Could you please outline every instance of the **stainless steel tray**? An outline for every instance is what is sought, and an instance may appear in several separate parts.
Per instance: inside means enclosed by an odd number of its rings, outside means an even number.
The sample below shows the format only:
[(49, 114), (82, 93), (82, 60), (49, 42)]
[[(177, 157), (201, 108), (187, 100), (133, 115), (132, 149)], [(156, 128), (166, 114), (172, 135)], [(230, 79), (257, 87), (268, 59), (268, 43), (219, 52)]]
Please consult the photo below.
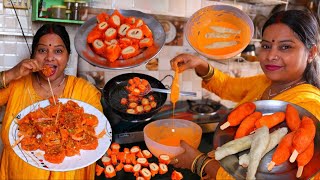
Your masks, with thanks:
[[(274, 149), (265, 155), (260, 162), (256, 175), (256, 179), (265, 179), (272, 180), (277, 179), (281, 180), (288, 179), (296, 179), (297, 166), (297, 162), (291, 163), (288, 161), (278, 166), (275, 166), (270, 173), (267, 169), (267, 164), (271, 161), (273, 152), (275, 151), (275, 147)], [(320, 172), (320, 123), (311, 113), (304, 109), (296, 105), (292, 104), (299, 112), (300, 117), (306, 116), (310, 117), (314, 122), (316, 126), (316, 135), (314, 140), (315, 146), (314, 154), (312, 159), (304, 168), (302, 176), (298, 179), (308, 179), (315, 175), (318, 172)], [(221, 166), (230, 174), (237, 179), (245, 179), (246, 177), (247, 168), (240, 166), (238, 162), (240, 156), (245, 153), (250, 152), (247, 150), (236, 154), (228, 156), (223, 159), (219, 161)], [(286, 106), (289, 103), (287, 102), (275, 100), (263, 100), (255, 102), (256, 106), (256, 111), (260, 111), (264, 114), (270, 114), (279, 111), (285, 112)], [(233, 140), (235, 134), (238, 127), (229, 127), (223, 131), (219, 128), (222, 124), (226, 122), (226, 119), (219, 123), (214, 136), (214, 149), (232, 140)], [(272, 132), (278, 128), (286, 126), (286, 122), (284, 122), (269, 130)]]
[[(122, 15), (127, 17), (132, 16), (140, 18), (146, 23), (153, 33), (154, 45), (151, 47), (149, 47), (140, 54), (132, 58), (125, 60), (116, 60), (115, 62), (111, 63), (104, 58), (94, 53), (91, 48), (87, 42), (87, 36), (89, 33), (97, 24), (96, 17), (93, 17), (84, 23), (78, 30), (75, 36), (74, 42), (75, 44), (75, 48), (80, 57), (87, 61), (89, 63), (95, 66), (107, 69), (123, 69), (135, 67), (147, 62), (156, 56), (159, 52), (163, 46), (165, 42), (165, 34), (164, 30), (162, 26), (153, 16), (134, 10), (118, 10)], [(106, 10), (105, 12), (110, 15), (115, 10)]]

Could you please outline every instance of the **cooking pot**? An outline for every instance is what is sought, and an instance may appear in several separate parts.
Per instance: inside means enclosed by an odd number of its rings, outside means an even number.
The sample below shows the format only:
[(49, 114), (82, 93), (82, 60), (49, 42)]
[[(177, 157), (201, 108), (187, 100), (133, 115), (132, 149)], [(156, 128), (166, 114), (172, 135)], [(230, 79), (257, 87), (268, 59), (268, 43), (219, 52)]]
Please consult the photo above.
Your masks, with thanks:
[(145, 121), (150, 120), (152, 116), (156, 114), (162, 107), (166, 101), (167, 97), (167, 93), (151, 92), (147, 95), (153, 95), (157, 104), (156, 108), (153, 108), (150, 112), (139, 114), (130, 114), (126, 112), (127, 107), (120, 103), (121, 98), (127, 97), (128, 93), (124, 87), (128, 85), (128, 80), (134, 77), (138, 77), (142, 79), (146, 79), (150, 83), (151, 87), (164, 89), (166, 88), (161, 81), (151, 76), (145, 74), (135, 73), (127, 73), (115, 77), (108, 81), (105, 85), (103, 89), (103, 97), (108, 106), (111, 107), (112, 111), (121, 117), (123, 121), (137, 122), (141, 122)]

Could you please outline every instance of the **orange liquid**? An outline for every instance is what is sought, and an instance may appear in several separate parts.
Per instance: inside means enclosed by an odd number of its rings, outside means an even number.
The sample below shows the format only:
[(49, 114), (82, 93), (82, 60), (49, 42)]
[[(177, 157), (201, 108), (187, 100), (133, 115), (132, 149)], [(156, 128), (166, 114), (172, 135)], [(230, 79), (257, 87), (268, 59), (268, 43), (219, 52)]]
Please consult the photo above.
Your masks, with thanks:
[(152, 125), (148, 130), (147, 134), (148, 134), (150, 139), (161, 144), (171, 146), (178, 146), (180, 145), (180, 141), (181, 139), (185, 141), (189, 144), (193, 146), (199, 145), (198, 144), (200, 140), (198, 133), (197, 132), (196, 134), (192, 128), (180, 127), (175, 127), (175, 131), (173, 133), (171, 127), (162, 126), (158, 126)]
[(179, 98), (179, 94), (180, 90), (179, 85), (179, 71), (177, 67), (176, 69), (173, 81), (171, 86), (171, 90), (170, 99), (173, 105), (173, 117), (174, 115), (175, 105)]
[[(221, 10), (222, 11), (211, 11), (205, 16), (200, 16), (199, 14), (199, 19), (194, 23), (195, 25), (191, 27), (191, 33), (187, 36), (191, 44), (197, 49), (204, 53), (215, 56), (221, 56), (234, 53), (239, 50), (244, 48), (250, 41), (251, 37), (250, 28), (248, 24), (243, 20), (229, 12)], [(229, 37), (225, 38), (220, 37), (212, 38), (207, 38), (205, 34), (216, 32), (210, 28), (213, 26), (215, 27), (228, 28), (241, 33), (237, 34), (233, 34)], [(230, 42), (235, 40), (238, 44), (220, 48), (212, 48), (212, 49), (205, 47), (211, 44), (217, 42)]]

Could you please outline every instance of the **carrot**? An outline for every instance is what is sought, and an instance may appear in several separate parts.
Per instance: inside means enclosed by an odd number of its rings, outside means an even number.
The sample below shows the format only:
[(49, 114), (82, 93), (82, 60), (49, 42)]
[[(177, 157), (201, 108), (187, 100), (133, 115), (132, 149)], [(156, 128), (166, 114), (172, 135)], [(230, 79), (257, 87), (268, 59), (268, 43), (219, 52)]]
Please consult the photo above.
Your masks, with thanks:
[(252, 102), (246, 102), (248, 103), (244, 103), (235, 108), (228, 116), (227, 118), (227, 122), (220, 126), (220, 129), (223, 130), (230, 126), (236, 126), (240, 124), (247, 116), (251, 114), (255, 111), (256, 105)]
[(140, 149), (138, 146), (133, 146), (130, 150), (131, 153), (135, 155), (137, 153), (141, 150)]
[(295, 107), (290, 104), (288, 104), (286, 108), (286, 123), (289, 128), (291, 131), (295, 131), (299, 128), (301, 121), (299, 115), (299, 113)]
[(133, 166), (133, 170), (134, 176), (138, 177), (139, 175), (139, 173), (141, 169), (141, 164), (136, 164)]
[(140, 48), (149, 47), (153, 45), (153, 39), (151, 38), (145, 38), (139, 41), (139, 46)]
[(117, 163), (117, 156), (114, 154), (112, 154), (111, 157), (111, 161), (113, 165), (116, 165)]
[(149, 165), (149, 164), (146, 158), (138, 158), (137, 161), (137, 163), (142, 165), (144, 167), (148, 167)]
[(151, 179), (151, 173), (149, 169), (145, 168), (144, 168), (142, 169), (141, 169), (140, 173), (145, 180), (147, 180)]
[(272, 156), (272, 160), (268, 165), (268, 170), (271, 171), (275, 165), (279, 165), (286, 161), (289, 157), (292, 151), (292, 142), (295, 132), (291, 132), (284, 137), (283, 138), (280, 142), (273, 155)]
[(116, 172), (113, 166), (114, 165), (109, 165), (105, 167), (105, 177), (107, 178), (111, 178), (115, 176), (116, 176)]
[(128, 30), (126, 36), (126, 37), (130, 39), (134, 39), (141, 40), (144, 36), (143, 31), (139, 28), (132, 28)]
[(316, 130), (313, 120), (306, 116), (303, 116), (300, 126), (297, 130), (293, 138), (292, 144), (293, 148), (293, 151), (290, 157), (290, 162), (294, 162), (299, 154), (306, 150), (306, 149), (310, 144), (313, 140), (315, 136)]
[(133, 170), (133, 166), (130, 164), (125, 164), (124, 167), (124, 171), (127, 172), (132, 172)]
[(98, 22), (98, 23), (105, 22), (109, 19), (109, 15), (107, 13), (103, 12), (99, 14), (98, 14), (96, 18)]
[[(139, 158), (144, 158), (144, 157), (141, 150), (140, 151), (136, 153), (136, 156)], [(142, 106), (142, 108), (143, 108), (143, 107)]]
[(148, 26), (144, 24), (144, 25), (141, 26), (141, 29), (143, 33), (146, 37), (150, 37), (149, 38), (153, 36), (153, 34), (149, 27)]
[(255, 122), (255, 127), (258, 128), (262, 127), (263, 126), (267, 126), (269, 129), (275, 126), (285, 120), (285, 113), (283, 112), (277, 112), (270, 115), (267, 115), (263, 116)]
[(236, 139), (249, 135), (255, 128), (255, 122), (262, 117), (262, 113), (260, 112), (255, 112), (245, 118), (241, 123), (239, 127), (236, 132), (234, 139)]
[(174, 170), (171, 175), (171, 180), (179, 180), (183, 179), (183, 177), (182, 173), (175, 170)]
[(119, 163), (116, 167), (115, 170), (117, 171), (121, 171), (122, 170), (124, 166), (123, 163)]
[(149, 166), (152, 177), (154, 177), (157, 173), (158, 175), (159, 170), (159, 166), (155, 163), (150, 163)]
[(113, 62), (117, 60), (120, 56), (121, 50), (120, 46), (116, 44), (111, 45), (107, 46), (105, 50), (106, 52), (105, 56), (108, 60), (109, 62)]
[(104, 167), (100, 166), (101, 165), (96, 164), (95, 171), (96, 171), (96, 175), (99, 176), (101, 175), (104, 170)]
[(311, 142), (310, 144), (305, 151), (298, 155), (297, 159), (298, 169), (296, 176), (297, 178), (301, 177), (303, 170), (304, 166), (309, 163), (309, 162), (312, 158), (314, 153), (314, 142)]
[(159, 164), (159, 174), (164, 174), (168, 172), (168, 168), (166, 164), (160, 163)]
[(102, 162), (104, 166), (110, 165), (111, 163), (111, 158), (106, 156), (103, 156), (101, 159)]
[(98, 29), (98, 27), (96, 27), (91, 31), (90, 31), (87, 37), (87, 41), (88, 43), (92, 43), (97, 39), (101, 38), (103, 36), (103, 32)]
[(150, 151), (146, 150), (143, 150), (142, 153), (145, 158), (147, 158), (147, 159), (152, 157), (152, 153), (151, 155)]
[(157, 159), (159, 159), (159, 163), (168, 164), (170, 163), (170, 157), (168, 155), (162, 154), (158, 156), (160, 157)]

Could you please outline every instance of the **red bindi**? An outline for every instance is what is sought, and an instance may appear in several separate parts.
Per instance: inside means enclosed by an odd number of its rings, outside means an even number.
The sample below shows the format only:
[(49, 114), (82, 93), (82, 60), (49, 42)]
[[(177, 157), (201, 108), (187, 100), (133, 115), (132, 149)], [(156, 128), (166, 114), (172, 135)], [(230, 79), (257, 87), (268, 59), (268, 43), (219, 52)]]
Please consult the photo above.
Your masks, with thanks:
[(48, 45), (51, 46), (51, 44)]

